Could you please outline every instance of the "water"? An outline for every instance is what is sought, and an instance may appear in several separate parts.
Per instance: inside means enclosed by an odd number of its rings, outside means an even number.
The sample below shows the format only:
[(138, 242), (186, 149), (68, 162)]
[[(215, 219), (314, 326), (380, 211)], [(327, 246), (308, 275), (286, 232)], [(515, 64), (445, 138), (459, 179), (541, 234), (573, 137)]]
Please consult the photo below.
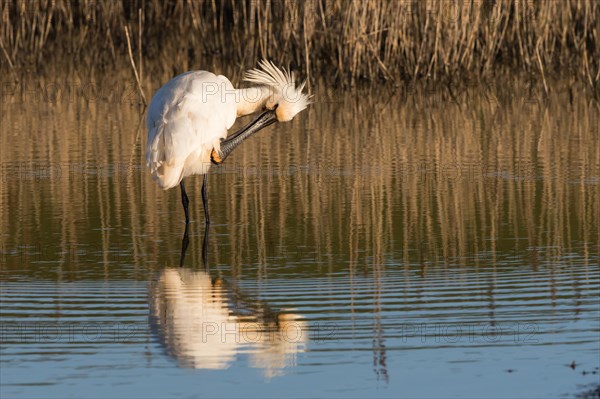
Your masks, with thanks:
[(184, 225), (178, 190), (159, 191), (144, 166), (145, 133), (135, 98), (128, 91), (90, 94), (89, 87), (130, 87), (116, 76), (66, 94), (67, 81), (41, 81), (42, 91), (4, 85), (0, 145), (2, 180), (0, 188), (1, 397), (158, 397), (231, 396), (520, 397), (571, 396), (599, 384), (600, 320), (599, 290), (600, 160), (597, 108), (580, 96), (539, 100), (519, 86), (459, 93), (458, 100), (436, 93), (390, 93), (316, 91), (317, 103), (291, 123), (270, 128), (247, 142), (209, 176), (212, 226), (208, 238), (208, 271), (202, 262), (203, 216), (199, 177), (186, 181), (191, 202), (191, 239), (183, 269), (178, 267)]

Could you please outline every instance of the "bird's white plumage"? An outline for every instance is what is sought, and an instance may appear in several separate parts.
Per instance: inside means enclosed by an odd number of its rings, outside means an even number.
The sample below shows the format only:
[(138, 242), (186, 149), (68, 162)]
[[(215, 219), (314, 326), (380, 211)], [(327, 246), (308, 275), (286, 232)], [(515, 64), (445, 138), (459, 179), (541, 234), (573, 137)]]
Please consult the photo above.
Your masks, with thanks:
[(221, 139), (226, 137), (228, 129), (232, 126), (236, 118), (236, 101), (227, 101), (228, 93), (230, 98), (236, 91), (230, 81), (223, 76), (217, 76), (207, 71), (191, 71), (175, 77), (157, 91), (150, 104), (147, 117), (148, 139), (146, 158), (154, 178), (162, 189), (166, 189), (176, 186), (183, 177), (194, 174), (205, 174), (210, 166), (210, 154), (213, 148), (219, 149)]
[(179, 184), (184, 177), (195, 174), (206, 174), (211, 165), (211, 153), (213, 149), (220, 152), (220, 140), (226, 138), (228, 129), (233, 125), (237, 116), (247, 115), (267, 108), (274, 109), (278, 122), (290, 121), (296, 114), (305, 109), (310, 102), (310, 96), (303, 93), (304, 83), (296, 88), (293, 74), (286, 70), (280, 70), (272, 63), (264, 60), (259, 64), (261, 68), (248, 71), (244, 79), (260, 86), (236, 90), (226, 77), (205, 71), (190, 71), (173, 78), (156, 92), (149, 106), (147, 117), (148, 139), (146, 150), (146, 160), (155, 181), (164, 189), (172, 188)]
[(310, 96), (304, 93), (305, 81), (296, 88), (295, 81), (295, 75), (285, 68), (279, 69), (273, 63), (263, 59), (259, 64), (260, 69), (253, 69), (245, 73), (244, 80), (250, 82), (267, 86), (272, 90), (266, 104), (267, 108), (272, 109), (277, 105), (276, 113), (278, 121), (282, 122), (291, 120), (297, 114), (306, 108), (310, 103)]

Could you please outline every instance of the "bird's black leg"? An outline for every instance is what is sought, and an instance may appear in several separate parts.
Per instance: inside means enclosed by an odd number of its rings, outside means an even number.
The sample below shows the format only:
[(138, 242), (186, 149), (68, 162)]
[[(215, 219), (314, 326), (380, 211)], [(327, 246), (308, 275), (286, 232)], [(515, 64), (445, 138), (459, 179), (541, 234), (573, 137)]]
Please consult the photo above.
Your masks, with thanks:
[(189, 242), (189, 237), (188, 228), (189, 224), (187, 223), (186, 222), (184, 234), (182, 239), (182, 243), (180, 259), (180, 267), (182, 267), (183, 266), (186, 253)]
[(204, 174), (203, 184), (202, 189), (202, 194), (203, 204), (205, 216), (205, 224), (208, 225), (210, 224), (210, 220), (208, 206), (208, 175)]
[(189, 202), (188, 196), (187, 196), (183, 180), (183, 178), (180, 183), (181, 193), (182, 199), (182, 203), (184, 210), (185, 214), (186, 228), (186, 232), (187, 230), (187, 226), (189, 223), (189, 212), (188, 208)]
[(209, 236), (210, 224), (206, 224), (205, 227), (205, 231), (204, 235), (202, 253), (202, 257), (205, 269), (206, 270), (208, 271), (209, 266), (208, 261), (208, 240)]
[(182, 245), (180, 259), (180, 267), (182, 267), (184, 263), (185, 256), (189, 242), (189, 229), (188, 231), (189, 223), (189, 208), (188, 210), (189, 200), (185, 188), (183, 180), (180, 183), (182, 202), (185, 214), (185, 229), (184, 234), (182, 240)]

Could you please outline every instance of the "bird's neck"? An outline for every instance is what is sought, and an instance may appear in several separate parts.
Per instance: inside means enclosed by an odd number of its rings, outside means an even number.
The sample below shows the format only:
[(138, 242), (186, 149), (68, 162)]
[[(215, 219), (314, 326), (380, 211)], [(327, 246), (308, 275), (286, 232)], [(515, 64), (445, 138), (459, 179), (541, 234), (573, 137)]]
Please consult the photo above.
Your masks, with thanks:
[(252, 135), (264, 128), (276, 122), (277, 118), (275, 111), (271, 110), (267, 110), (262, 113), (253, 121), (225, 140), (221, 141), (219, 151), (213, 149), (211, 155), (211, 161), (216, 164), (222, 163), (230, 153), (244, 141)]
[(272, 90), (265, 86), (260, 86), (248, 88), (237, 89), (236, 97), (237, 105), (237, 117), (253, 114), (254, 113), (263, 110), (267, 101), (272, 94)]

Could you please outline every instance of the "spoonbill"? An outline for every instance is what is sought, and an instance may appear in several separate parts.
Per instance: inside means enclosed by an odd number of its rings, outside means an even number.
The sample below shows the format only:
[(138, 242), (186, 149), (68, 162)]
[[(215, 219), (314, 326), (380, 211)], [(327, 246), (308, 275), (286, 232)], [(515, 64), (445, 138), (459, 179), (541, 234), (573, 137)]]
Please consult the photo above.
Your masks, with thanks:
[[(261, 60), (259, 67), (246, 72), (244, 80), (256, 85), (248, 88), (235, 89), (228, 78), (205, 71), (190, 71), (173, 78), (158, 90), (152, 99), (147, 114), (148, 138), (146, 152), (146, 160), (153, 178), (162, 189), (166, 190), (179, 185), (185, 214), (186, 230), (189, 222), (188, 199), (183, 180), (187, 176), (198, 174), (203, 176), (202, 194), (206, 225), (210, 224), (208, 208), (207, 175), (211, 164), (221, 164), (230, 153), (246, 139), (260, 130), (276, 122), (290, 121), (310, 104), (310, 96), (303, 92), (306, 82), (296, 86), (295, 75), (288, 70), (279, 68), (267, 60)], [(256, 119), (228, 138), (228, 130), (239, 117), (263, 111)]]

